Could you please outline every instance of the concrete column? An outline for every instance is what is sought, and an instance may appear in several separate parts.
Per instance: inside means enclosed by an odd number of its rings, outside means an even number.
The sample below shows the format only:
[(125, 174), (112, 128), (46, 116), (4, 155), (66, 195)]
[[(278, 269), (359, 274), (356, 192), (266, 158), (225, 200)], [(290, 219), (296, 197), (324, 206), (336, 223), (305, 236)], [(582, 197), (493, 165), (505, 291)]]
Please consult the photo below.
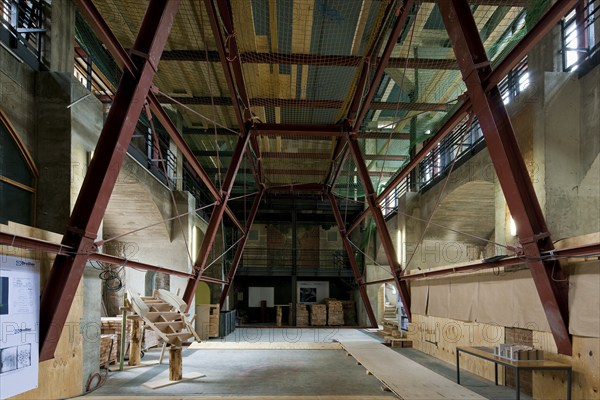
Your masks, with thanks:
[(37, 137), (37, 161), (40, 174), (37, 192), (37, 224), (39, 228), (55, 232), (64, 232), (70, 214), (71, 180), (72, 170), (71, 159), (72, 135), (70, 110), (66, 108), (71, 102), (71, 78), (65, 74), (46, 72), (39, 72), (36, 78), (36, 94), (35, 98)]
[(73, 73), (74, 65), (74, 50), (73, 46), (75, 23), (75, 6), (71, 0), (52, 0), (51, 5), (51, 23), (49, 35), (50, 43), (47, 50), (50, 54), (46, 57), (50, 62), (50, 70), (58, 72)]

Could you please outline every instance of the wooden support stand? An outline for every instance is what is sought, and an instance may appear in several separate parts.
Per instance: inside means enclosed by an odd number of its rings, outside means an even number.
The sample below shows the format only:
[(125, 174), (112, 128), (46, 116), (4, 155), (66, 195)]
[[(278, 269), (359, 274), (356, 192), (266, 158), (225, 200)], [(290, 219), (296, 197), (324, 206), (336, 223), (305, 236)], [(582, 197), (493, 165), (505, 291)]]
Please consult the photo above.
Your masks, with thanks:
[(169, 349), (169, 381), (180, 381), (182, 378), (182, 348), (179, 346), (171, 346)]
[(128, 317), (131, 321), (130, 343), (129, 350), (129, 357), (128, 366), (134, 366), (141, 364), (141, 356), (142, 334), (142, 319), (138, 316), (130, 316)]

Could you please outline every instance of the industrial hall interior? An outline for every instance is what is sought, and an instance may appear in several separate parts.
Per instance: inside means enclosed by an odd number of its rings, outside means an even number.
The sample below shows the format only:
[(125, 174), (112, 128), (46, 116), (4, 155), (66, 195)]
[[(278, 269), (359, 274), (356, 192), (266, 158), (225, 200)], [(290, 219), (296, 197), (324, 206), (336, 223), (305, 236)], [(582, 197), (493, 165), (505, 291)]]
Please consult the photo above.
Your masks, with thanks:
[(316, 400), (600, 399), (600, 0), (0, 0), (0, 399), (56, 399), (115, 400), (146, 397), (171, 399)]

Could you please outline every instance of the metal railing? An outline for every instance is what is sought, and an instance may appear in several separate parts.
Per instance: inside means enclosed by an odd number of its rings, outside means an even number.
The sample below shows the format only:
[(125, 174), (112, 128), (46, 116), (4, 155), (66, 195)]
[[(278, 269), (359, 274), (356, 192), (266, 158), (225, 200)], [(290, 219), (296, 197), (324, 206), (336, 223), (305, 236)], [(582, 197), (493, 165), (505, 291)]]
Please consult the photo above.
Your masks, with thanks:
[(350, 276), (352, 272), (348, 257), (344, 250), (314, 250), (300, 249), (296, 250), (296, 257), (294, 260), (294, 251), (290, 248), (281, 248), (245, 247), (243, 255), (238, 270), (242, 273), (277, 273), (290, 274), (294, 272), (300, 275), (305, 274)]
[[(455, 168), (466, 161), (485, 147), (483, 135), (478, 120), (474, 117), (472, 123), (468, 125), (467, 119), (454, 128), (452, 132), (441, 141), (437, 145), (433, 150), (426, 155), (416, 168), (417, 174), (415, 190), (427, 190), (445, 177), (455, 159)], [(508, 104), (530, 86), (530, 82), (527, 56), (497, 85), (504, 103)], [(405, 194), (411, 187), (411, 174), (404, 178), (381, 203), (382, 210), (385, 216), (391, 216), (398, 207), (398, 198)]]
[(46, 8), (48, 5), (43, 0), (0, 0), (0, 43), (14, 55), (26, 63), (35, 70), (40, 70), (45, 68), (44, 59), (43, 61), (45, 36), (47, 31), (46, 27)]
[(600, 48), (600, 23), (598, 22), (600, 17), (600, 0), (581, 0), (579, 5), (574, 8), (564, 19), (561, 24), (562, 30), (562, 52), (564, 71), (574, 71), (585, 62), (594, 60), (592, 63), (596, 65), (600, 62), (600, 56), (598, 56)]

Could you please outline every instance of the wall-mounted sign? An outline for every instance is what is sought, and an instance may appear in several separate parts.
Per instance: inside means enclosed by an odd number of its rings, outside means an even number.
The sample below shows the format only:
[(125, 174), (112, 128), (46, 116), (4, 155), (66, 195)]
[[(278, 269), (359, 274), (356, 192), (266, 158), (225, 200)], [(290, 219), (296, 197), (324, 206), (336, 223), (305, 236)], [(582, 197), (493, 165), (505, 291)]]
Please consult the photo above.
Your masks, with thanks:
[(39, 261), (35, 260), (0, 255), (0, 398), (8, 398), (38, 387), (38, 363), (39, 359), (38, 338), (40, 285)]
[(297, 303), (321, 303), (324, 299), (329, 297), (329, 281), (297, 281)]

